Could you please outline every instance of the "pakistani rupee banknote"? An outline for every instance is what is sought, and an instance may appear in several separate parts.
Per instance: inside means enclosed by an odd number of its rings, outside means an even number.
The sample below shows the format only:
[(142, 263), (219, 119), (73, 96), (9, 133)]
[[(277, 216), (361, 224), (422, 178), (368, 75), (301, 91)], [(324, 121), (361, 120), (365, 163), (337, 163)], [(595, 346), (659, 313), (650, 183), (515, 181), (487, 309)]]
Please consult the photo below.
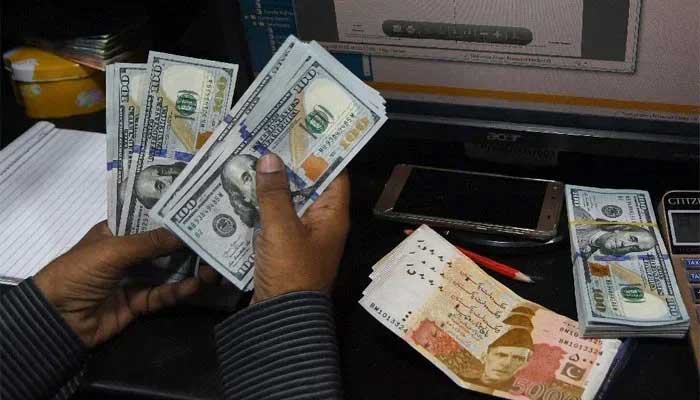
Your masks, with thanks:
[(567, 185), (565, 191), (570, 228), (577, 306), (581, 333), (601, 337), (648, 336), (681, 337), (687, 332), (689, 318), (681, 298), (671, 263), (654, 215), (654, 207), (647, 192), (636, 190), (602, 189)]
[(144, 81), (141, 108), (141, 116), (134, 141), (132, 158), (130, 162), (123, 207), (118, 228), (119, 234), (134, 234), (153, 229), (157, 226), (149, 217), (149, 211), (210, 136), (231, 106), (237, 72), (237, 65), (154, 52), (150, 52)]
[(377, 320), (429, 360), (461, 387), (509, 399), (594, 399), (599, 389), (622, 358), (618, 352), (622, 342), (608, 339), (584, 339), (579, 336), (576, 322), (520, 297), (491, 277), (437, 233), (424, 224), (373, 267), (372, 280), (359, 303)]
[(254, 266), (253, 231), (259, 224), (259, 212), (255, 191), (255, 165), (258, 158), (270, 151), (279, 155), (285, 163), (296, 210), (300, 215), (305, 211), (386, 120), (383, 100), (378, 93), (360, 81), (316, 43), (305, 44), (290, 36), (253, 85), (219, 127), (204, 151), (200, 152), (151, 212), (214, 268), (241, 289), (250, 285)]
[(134, 141), (138, 127), (141, 105), (141, 97), (147, 64), (117, 63), (106, 66), (106, 118), (108, 186), (107, 190), (108, 206), (108, 225), (111, 231), (116, 234), (126, 190), (125, 182), (127, 177)]

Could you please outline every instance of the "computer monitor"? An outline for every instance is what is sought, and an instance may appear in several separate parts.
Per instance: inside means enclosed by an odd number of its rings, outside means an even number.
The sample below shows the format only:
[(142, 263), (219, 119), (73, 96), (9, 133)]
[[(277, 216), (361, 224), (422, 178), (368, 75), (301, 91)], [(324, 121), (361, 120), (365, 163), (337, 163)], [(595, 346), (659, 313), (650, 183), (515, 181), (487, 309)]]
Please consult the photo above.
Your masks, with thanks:
[(241, 9), (254, 71), (260, 71), (276, 48), (290, 34), (319, 42), (355, 73), (384, 94), (392, 121), (417, 134), (483, 144), (493, 142), (515, 147), (669, 159), (698, 160), (700, 151), (700, 3), (696, 0), (668, 0), (663, 2), (642, 0), (470, 0), (241, 0)]

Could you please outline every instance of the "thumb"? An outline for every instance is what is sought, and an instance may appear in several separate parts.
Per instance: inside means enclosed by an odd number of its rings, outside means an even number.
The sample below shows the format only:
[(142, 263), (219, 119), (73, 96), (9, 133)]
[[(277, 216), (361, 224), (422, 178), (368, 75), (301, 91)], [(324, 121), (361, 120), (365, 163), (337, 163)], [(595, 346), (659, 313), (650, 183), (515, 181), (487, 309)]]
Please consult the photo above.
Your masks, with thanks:
[(295, 224), (299, 223), (298, 217), (292, 203), (285, 167), (281, 159), (275, 154), (269, 153), (259, 159), (256, 168), (256, 193), (260, 211), (261, 224), (263, 229), (285, 229), (290, 228)]

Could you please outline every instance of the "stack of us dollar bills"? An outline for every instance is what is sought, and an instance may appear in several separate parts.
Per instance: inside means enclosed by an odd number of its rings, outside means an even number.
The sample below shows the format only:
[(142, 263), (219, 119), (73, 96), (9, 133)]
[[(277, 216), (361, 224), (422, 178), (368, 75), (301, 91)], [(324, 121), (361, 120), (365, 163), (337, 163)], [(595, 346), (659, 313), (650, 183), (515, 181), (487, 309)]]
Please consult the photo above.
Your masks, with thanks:
[[(149, 211), (210, 136), (231, 107), (238, 68), (233, 64), (191, 58), (151, 51), (146, 64), (117, 63), (106, 66), (106, 118), (108, 186), (108, 224), (113, 233), (120, 235), (138, 234), (158, 227), (149, 216)], [(177, 281), (193, 273), (198, 258), (187, 251), (157, 260), (157, 269), (145, 273), (155, 280)]]
[(648, 193), (644, 191), (593, 188), (567, 185), (565, 191), (570, 232), (575, 290), (580, 332), (585, 336), (604, 337), (660, 337), (679, 338), (685, 335), (689, 326), (689, 318), (681, 297), (672, 266), (655, 218), (654, 208)]
[(424, 225), (373, 266), (370, 283), (359, 303), (375, 318), (430, 361), (461, 387), (509, 399), (575, 399), (588, 400), (603, 397), (601, 389), (624, 365), (632, 343), (612, 339), (586, 339), (579, 335), (576, 322), (521, 297), (491, 277), (440, 235)]
[[(231, 103), (229, 90), (234, 86), (224, 71), (233, 67), (218, 63), (186, 64), (167, 77), (168, 66), (157, 61), (161, 55), (152, 53), (144, 77), (143, 106), (137, 131), (135, 138), (124, 191), (124, 203), (119, 212), (117, 231), (123, 235), (164, 226), (179, 237), (206, 262), (240, 289), (251, 289), (254, 261), (253, 235), (259, 224), (259, 211), (255, 191), (255, 165), (258, 158), (270, 152), (279, 155), (285, 163), (296, 210), (301, 215), (315, 200), (386, 121), (385, 102), (379, 93), (357, 78), (316, 42), (305, 43), (290, 35), (234, 107), (227, 112)], [(210, 99), (186, 84), (178, 84), (180, 77), (185, 82), (208, 82)], [(193, 119), (180, 118), (183, 112), (192, 112)], [(208, 98), (211, 102), (200, 106)]]

